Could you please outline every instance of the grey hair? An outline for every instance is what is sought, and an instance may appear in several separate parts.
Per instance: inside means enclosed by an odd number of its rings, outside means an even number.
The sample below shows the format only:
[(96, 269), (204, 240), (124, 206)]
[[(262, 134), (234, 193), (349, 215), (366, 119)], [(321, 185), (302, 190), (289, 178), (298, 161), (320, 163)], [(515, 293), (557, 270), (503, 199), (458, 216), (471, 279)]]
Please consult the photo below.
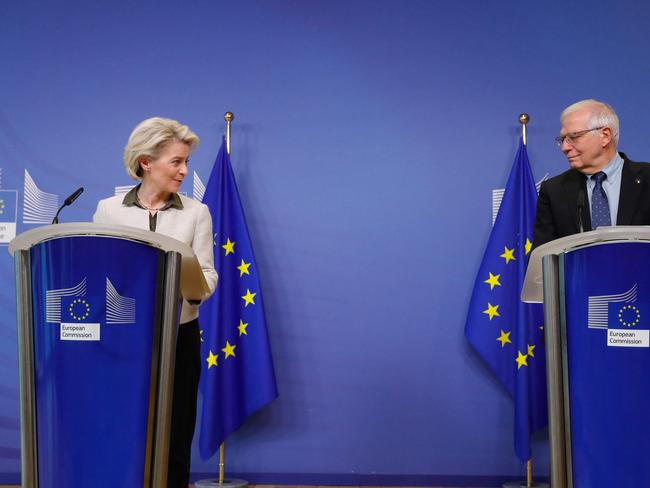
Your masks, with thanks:
[(606, 103), (593, 99), (586, 99), (575, 103), (569, 106), (561, 113), (560, 120), (562, 120), (568, 115), (579, 110), (586, 110), (590, 112), (589, 125), (588, 129), (592, 129), (598, 127), (607, 127), (611, 129), (615, 148), (618, 145), (620, 129), (619, 128), (619, 119), (613, 107)]
[(188, 126), (180, 124), (177, 120), (156, 117), (144, 120), (136, 126), (130, 136), (124, 151), (124, 164), (128, 175), (132, 178), (138, 180), (142, 178), (142, 169), (139, 162), (142, 155), (151, 158), (156, 158), (163, 147), (174, 140), (187, 144), (192, 152), (199, 145), (199, 138)]

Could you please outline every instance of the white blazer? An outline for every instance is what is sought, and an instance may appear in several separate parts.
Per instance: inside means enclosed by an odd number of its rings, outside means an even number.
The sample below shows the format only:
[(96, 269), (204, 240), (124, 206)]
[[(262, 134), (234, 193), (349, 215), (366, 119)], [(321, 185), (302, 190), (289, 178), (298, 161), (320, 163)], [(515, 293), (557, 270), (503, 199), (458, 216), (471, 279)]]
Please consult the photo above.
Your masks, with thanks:
[[(184, 209), (172, 207), (158, 212), (156, 224), (156, 232), (172, 237), (189, 245), (196, 255), (211, 293), (215, 290), (219, 278), (214, 268), (212, 221), (208, 207), (204, 204), (179, 194)], [(140, 229), (149, 230), (149, 211), (135, 205), (129, 206), (123, 205), (124, 194), (100, 200), (93, 218), (93, 222), (132, 226)], [(183, 300), (180, 323), (184, 324), (198, 317), (198, 306)]]

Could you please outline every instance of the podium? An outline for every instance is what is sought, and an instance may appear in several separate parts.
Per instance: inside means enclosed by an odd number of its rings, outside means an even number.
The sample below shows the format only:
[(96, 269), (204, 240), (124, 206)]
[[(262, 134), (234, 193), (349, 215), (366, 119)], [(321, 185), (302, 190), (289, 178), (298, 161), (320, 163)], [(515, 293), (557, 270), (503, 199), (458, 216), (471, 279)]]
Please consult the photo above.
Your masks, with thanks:
[(650, 227), (621, 226), (604, 228), (552, 241), (534, 250), (530, 259), (522, 295), (524, 302), (544, 302), (551, 473), (551, 487), (558, 488), (650, 487), (650, 423), (646, 420), (650, 407)]
[(170, 237), (130, 227), (89, 223), (69, 223), (42, 227), (20, 234), (8, 246), (15, 259), (20, 382), (22, 486), (30, 488), (110, 487), (157, 488), (166, 486), (176, 338), (180, 311), (180, 299), (201, 300), (210, 294), (199, 264), (190, 247)]

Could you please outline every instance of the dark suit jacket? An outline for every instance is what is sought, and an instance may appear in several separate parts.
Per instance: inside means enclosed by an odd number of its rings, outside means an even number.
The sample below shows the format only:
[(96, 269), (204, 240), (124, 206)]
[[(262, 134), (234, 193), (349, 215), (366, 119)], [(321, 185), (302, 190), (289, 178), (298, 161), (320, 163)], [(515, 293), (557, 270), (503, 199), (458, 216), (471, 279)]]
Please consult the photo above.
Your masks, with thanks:
[[(581, 214), (583, 231), (592, 231), (589, 204), (586, 187), (586, 176), (577, 170), (571, 169), (542, 183), (539, 193), (534, 231), (533, 248), (553, 240), (580, 232), (580, 216)], [(617, 225), (650, 225), (650, 164), (630, 161), (625, 154), (619, 153), (623, 159), (622, 175), (617, 220)], [(581, 212), (579, 212), (579, 199), (583, 199), (584, 205)]]

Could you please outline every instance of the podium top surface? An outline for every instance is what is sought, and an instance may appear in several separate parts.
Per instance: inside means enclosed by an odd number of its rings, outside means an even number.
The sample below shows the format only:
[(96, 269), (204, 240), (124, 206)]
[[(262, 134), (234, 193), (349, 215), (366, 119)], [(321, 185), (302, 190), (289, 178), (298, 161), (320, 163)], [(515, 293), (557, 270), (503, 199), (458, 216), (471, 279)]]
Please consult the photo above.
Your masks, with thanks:
[(195, 256), (190, 246), (168, 236), (128, 226), (83, 222), (79, 223), (67, 223), (41, 226), (20, 234), (9, 243), (8, 250), (10, 255), (19, 250), (27, 250), (36, 244), (49, 240), (63, 237), (82, 236), (105, 236), (129, 239), (142, 242), (153, 246), (165, 251), (177, 251), (183, 256)]
[(42, 226), (20, 234), (9, 243), (8, 252), (13, 255), (15, 251), (26, 250), (39, 243), (58, 238), (80, 236), (94, 236), (111, 237), (131, 240), (155, 247), (165, 252), (178, 252), (181, 256), (181, 293), (187, 300), (202, 300), (211, 294), (196, 256), (190, 246), (171, 237), (165, 235), (128, 226), (85, 222), (78, 223), (68, 223)]
[(650, 241), (650, 226), (614, 226), (600, 228), (596, 230), (573, 235), (551, 241), (535, 249), (530, 256), (521, 297), (522, 301), (529, 303), (543, 303), (543, 279), (542, 258), (547, 255), (556, 255), (587, 246), (618, 242)]

